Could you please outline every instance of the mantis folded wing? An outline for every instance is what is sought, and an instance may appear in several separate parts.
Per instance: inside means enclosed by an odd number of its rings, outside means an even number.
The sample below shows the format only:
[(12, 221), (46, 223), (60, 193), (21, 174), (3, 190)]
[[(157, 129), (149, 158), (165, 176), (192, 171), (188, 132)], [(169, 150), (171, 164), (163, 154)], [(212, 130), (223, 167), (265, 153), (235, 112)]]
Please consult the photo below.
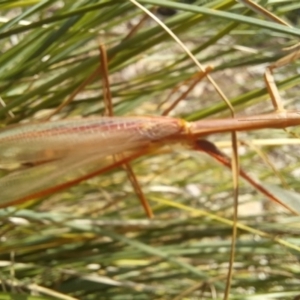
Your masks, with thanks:
[[(106, 157), (138, 150), (148, 146), (163, 135), (168, 136), (182, 131), (181, 125), (175, 119), (150, 117), (112, 118), (107, 118), (72, 120), (15, 126), (0, 132), (0, 163), (5, 167), (11, 164), (28, 165), (32, 166), (24, 170), (17, 171), (0, 179), (0, 188), (1, 192), (0, 205), (5, 207), (18, 199), (30, 196), (60, 184), (88, 174), (104, 165)], [(156, 130), (161, 127), (165, 129), (161, 132)]]

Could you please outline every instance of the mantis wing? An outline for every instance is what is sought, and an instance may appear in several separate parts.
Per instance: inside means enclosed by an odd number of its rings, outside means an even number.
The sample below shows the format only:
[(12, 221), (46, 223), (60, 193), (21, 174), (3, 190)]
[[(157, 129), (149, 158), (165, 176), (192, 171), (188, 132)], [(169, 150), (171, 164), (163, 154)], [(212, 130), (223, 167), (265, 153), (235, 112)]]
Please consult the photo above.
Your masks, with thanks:
[[(112, 164), (112, 160), (108, 160), (109, 157), (97, 154), (91, 155), (76, 155), (38, 165), (30, 168), (14, 172), (0, 179), (0, 188), (1, 192), (0, 199), (0, 207), (4, 207), (35, 198), (57, 191), (57, 186), (61, 186), (75, 180), (89, 175), (97, 170), (101, 170), (109, 164)], [(46, 194), (42, 192), (47, 191)]]
[(11, 127), (0, 132), (0, 164), (5, 165), (13, 164), (22, 165), (26, 164), (33, 165), (33, 167), (15, 172), (0, 179), (0, 206), (5, 206), (43, 195), (43, 190), (51, 189), (55, 191), (57, 186), (85, 176), (101, 168), (106, 157), (122, 153), (135, 152), (149, 146), (154, 142), (158, 144), (167, 137), (178, 134), (183, 130), (182, 123), (176, 119), (155, 117), (127, 117), (106, 118), (73, 120), (67, 120), (35, 124), (28, 124)]
[(70, 155), (80, 155), (84, 153), (87, 155), (97, 153), (104, 156), (108, 154), (118, 153), (149, 143), (154, 140), (158, 140), (181, 131), (183, 125), (175, 119), (170, 118), (152, 117), (104, 117), (98, 118), (72, 120), (65, 120), (32, 124), (31, 123), (8, 127), (0, 131), (0, 165), (5, 166), (18, 163), (21, 164), (29, 163), (34, 164), (60, 159)]

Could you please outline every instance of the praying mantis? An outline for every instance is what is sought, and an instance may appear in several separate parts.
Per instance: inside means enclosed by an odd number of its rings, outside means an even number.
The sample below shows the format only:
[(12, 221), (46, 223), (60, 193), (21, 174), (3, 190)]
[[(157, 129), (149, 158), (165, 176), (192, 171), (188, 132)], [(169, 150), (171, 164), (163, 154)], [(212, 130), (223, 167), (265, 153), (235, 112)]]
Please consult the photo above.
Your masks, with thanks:
[[(190, 144), (192, 148), (198, 148), (202, 149), (203, 145), (199, 138), (215, 133), (258, 129), (265, 128), (283, 128), (300, 125), (300, 112), (283, 111), (272, 114), (262, 115), (232, 119), (223, 119), (188, 122), (180, 119), (164, 117), (118, 117), (59, 121), (25, 125), (9, 127), (0, 132), (1, 151), (0, 149), (1, 164), (29, 164), (33, 167), (12, 174), (1, 179), (0, 186), (2, 192), (0, 205), (3, 207), (19, 203), (29, 199), (48, 194), (65, 186), (69, 186), (75, 183), (94, 176), (98, 172), (102, 160), (109, 155), (125, 154), (125, 158), (108, 168), (113, 168), (137, 156), (134, 152), (139, 154), (147, 153), (147, 149), (155, 148), (163, 144), (176, 143), (183, 143)], [(23, 191), (21, 196), (17, 186)], [(74, 182), (68, 178), (75, 177)]]

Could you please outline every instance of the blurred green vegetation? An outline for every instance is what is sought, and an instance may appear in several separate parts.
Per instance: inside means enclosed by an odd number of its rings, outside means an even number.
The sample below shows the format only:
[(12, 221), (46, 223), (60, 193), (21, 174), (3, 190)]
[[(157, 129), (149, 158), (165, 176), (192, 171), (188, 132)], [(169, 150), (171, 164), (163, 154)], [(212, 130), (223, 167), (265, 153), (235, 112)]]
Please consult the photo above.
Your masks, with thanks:
[[(208, 157), (184, 148), (171, 145), (162, 153), (137, 159), (132, 165), (141, 186), (155, 214), (154, 220), (147, 220), (123, 169), (118, 169), (53, 195), (15, 207), (0, 210), (1, 236), (0, 259), (2, 291), (0, 299), (146, 299), (221, 299), (224, 293), (230, 249), (233, 194), (231, 173)], [(109, 61), (109, 72), (115, 115), (160, 115), (169, 104), (164, 102), (173, 87), (181, 85), (176, 95), (186, 87), (184, 82), (198, 71), (194, 63), (157, 23), (148, 18), (137, 28), (145, 14), (129, 1), (103, 0), (25, 1), (0, 1), (0, 36), (0, 95), (7, 106), (0, 108), (0, 125), (38, 120), (48, 115), (71, 95), (99, 66), (99, 44), (105, 45)], [(267, 9), (296, 27), (289, 27), (275, 23), (233, 0), (168, 1), (140, 0), (141, 4), (152, 10), (184, 43), (202, 64), (215, 66), (211, 74), (234, 106), (237, 113), (249, 115), (272, 111), (271, 101), (266, 91), (263, 75), (265, 67), (287, 54), (283, 49), (299, 43), (300, 32), (298, 28), (300, 4), (296, 1), (257, 1)], [(230, 299), (293, 299), (300, 294), (299, 240), (300, 226), (299, 219), (273, 204), (247, 184), (240, 182), (240, 223)], [(297, 142), (299, 129), (295, 128), (286, 130), (266, 130), (238, 134), (243, 145), (240, 149), (240, 162), (243, 169), (266, 184), (274, 184), (299, 192), (299, 148), (297, 144), (289, 145), (289, 141)], [(171, 114), (189, 120), (229, 116), (229, 110), (207, 80), (202, 80)], [(74, 100), (52, 118), (102, 116), (105, 108), (102, 96), (101, 74), (98, 75), (77, 94)], [(300, 109), (298, 98), (300, 77), (297, 73), (298, 62), (294, 61), (276, 71), (275, 77), (287, 109)], [(227, 153), (231, 153), (229, 136), (225, 134), (209, 137)], [(171, 9), (171, 16), (161, 15), (162, 7)]]

